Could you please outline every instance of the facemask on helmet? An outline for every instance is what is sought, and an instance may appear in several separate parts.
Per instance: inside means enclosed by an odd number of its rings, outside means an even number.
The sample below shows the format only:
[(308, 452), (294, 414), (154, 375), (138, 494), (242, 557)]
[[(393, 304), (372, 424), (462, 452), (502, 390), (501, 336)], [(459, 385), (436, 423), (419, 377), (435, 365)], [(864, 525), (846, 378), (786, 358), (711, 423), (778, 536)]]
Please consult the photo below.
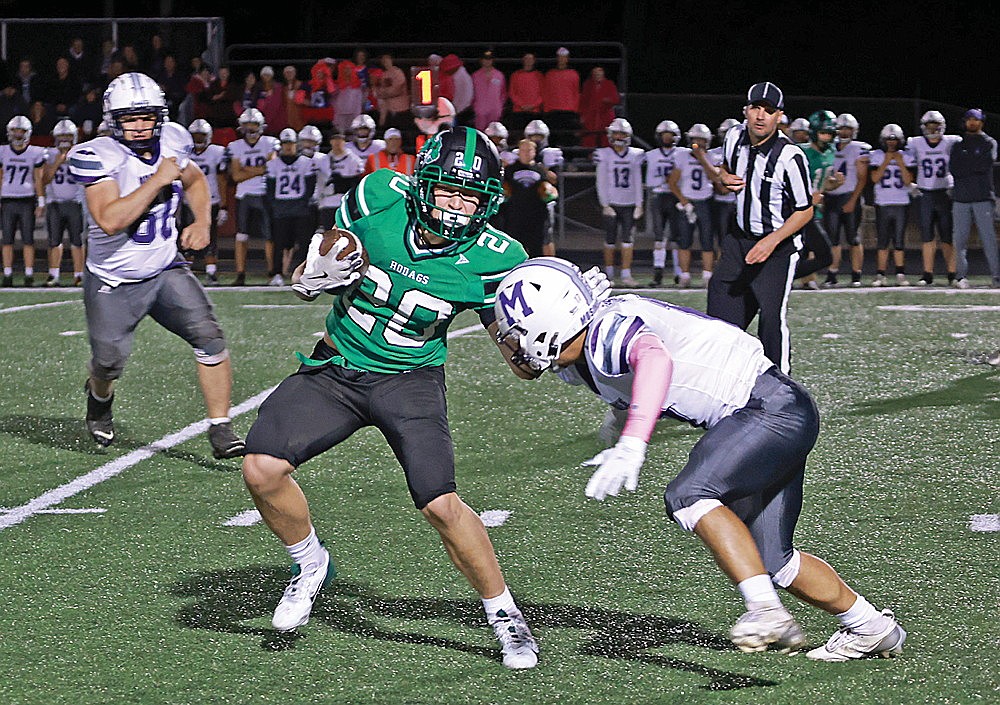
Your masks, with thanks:
[[(167, 119), (167, 107), (163, 92), (157, 83), (147, 75), (136, 72), (121, 74), (110, 83), (104, 94), (104, 118), (110, 128), (112, 137), (138, 154), (154, 150), (158, 145), (162, 125)], [(139, 138), (126, 136), (125, 124), (147, 115), (154, 122), (148, 135)], [(131, 135), (135, 134), (134, 129), (128, 129)]]

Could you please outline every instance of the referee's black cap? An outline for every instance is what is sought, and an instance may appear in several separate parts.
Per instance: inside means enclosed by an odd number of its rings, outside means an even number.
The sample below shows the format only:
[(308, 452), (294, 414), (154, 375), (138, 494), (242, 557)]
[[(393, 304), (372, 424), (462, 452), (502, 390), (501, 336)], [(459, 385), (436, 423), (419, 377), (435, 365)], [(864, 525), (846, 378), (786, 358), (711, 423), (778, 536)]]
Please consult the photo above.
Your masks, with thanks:
[(761, 82), (753, 85), (749, 90), (747, 96), (747, 105), (766, 104), (777, 109), (783, 109), (783, 93), (773, 82)]

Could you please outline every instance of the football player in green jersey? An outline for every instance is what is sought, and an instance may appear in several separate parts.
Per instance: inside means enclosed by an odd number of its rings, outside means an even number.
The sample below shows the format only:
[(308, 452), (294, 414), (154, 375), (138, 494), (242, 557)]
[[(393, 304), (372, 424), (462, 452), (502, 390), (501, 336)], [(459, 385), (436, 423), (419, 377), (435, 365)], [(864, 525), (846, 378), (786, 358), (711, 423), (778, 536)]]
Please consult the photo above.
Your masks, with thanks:
[(804, 288), (819, 289), (814, 272), (829, 266), (832, 261), (832, 247), (823, 225), (823, 199), (826, 192), (834, 189), (843, 183), (844, 175), (834, 170), (834, 139), (836, 135), (835, 116), (830, 110), (818, 110), (809, 116), (809, 143), (800, 146), (806, 154), (809, 169), (814, 217), (803, 229), (803, 249), (795, 274), (796, 279), (803, 279)]
[[(326, 333), (309, 358), (265, 400), (248, 435), (243, 478), (265, 522), (286, 547), (298, 569), (275, 610), (272, 622), (276, 630), (289, 631), (307, 623), (317, 592), (336, 573), (328, 552), (317, 538), (305, 496), (291, 474), (298, 466), (340, 443), (365, 426), (375, 426), (383, 433), (402, 467), (413, 502), (439, 534), (450, 557), (482, 599), (487, 618), (501, 643), (504, 666), (529, 669), (537, 663), (537, 645), (508, 588), (482, 521), (457, 495), (452, 441), (446, 412), (444, 367), (447, 329), (458, 313), (472, 308), (495, 340), (497, 326), (493, 312), (496, 289), (507, 271), (528, 258), (520, 243), (488, 224), (502, 200), (502, 167), (495, 147), (485, 135), (469, 127), (455, 127), (432, 136), (421, 150), (413, 178), (383, 168), (370, 174), (346, 195), (336, 215), (336, 226), (357, 236), (370, 263), (361, 276), (359, 252), (336, 259), (351, 238), (344, 234), (324, 256), (319, 253), (323, 233), (316, 234), (295, 290), (308, 298), (324, 289), (335, 296), (326, 320)], [(536, 375), (511, 361), (511, 350), (498, 346), (510, 366), (522, 378)]]

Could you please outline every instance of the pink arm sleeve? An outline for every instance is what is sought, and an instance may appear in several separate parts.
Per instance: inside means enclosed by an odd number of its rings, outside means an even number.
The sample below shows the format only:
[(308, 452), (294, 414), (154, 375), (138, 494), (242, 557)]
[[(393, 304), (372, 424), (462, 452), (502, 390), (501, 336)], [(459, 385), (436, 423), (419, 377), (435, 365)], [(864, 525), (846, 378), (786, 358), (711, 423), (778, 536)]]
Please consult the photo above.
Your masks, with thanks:
[(652, 334), (640, 335), (633, 343), (629, 355), (629, 364), (633, 371), (632, 398), (627, 420), (621, 435), (639, 438), (648, 443), (660, 414), (671, 383), (673, 364), (671, 356), (658, 337)]

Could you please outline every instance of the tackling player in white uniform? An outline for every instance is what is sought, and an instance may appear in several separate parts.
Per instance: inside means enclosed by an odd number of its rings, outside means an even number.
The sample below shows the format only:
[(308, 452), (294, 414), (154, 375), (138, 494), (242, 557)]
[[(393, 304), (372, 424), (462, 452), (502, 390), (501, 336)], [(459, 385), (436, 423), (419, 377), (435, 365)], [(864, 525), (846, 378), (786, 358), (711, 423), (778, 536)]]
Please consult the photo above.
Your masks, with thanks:
[(10, 119), (6, 127), (9, 144), (0, 146), (0, 238), (3, 266), (2, 287), (13, 287), (14, 240), (16, 231), (20, 233), (24, 266), (24, 286), (29, 287), (34, 285), (34, 231), (37, 218), (42, 217), (45, 205), (43, 175), (47, 149), (29, 143), (32, 132), (32, 123), (26, 116), (19, 115)]
[(873, 184), (877, 239), (877, 271), (873, 286), (885, 286), (889, 247), (893, 248), (897, 285), (902, 286), (910, 285), (905, 276), (905, 231), (908, 207), (910, 202), (910, 186), (913, 182), (912, 168), (916, 165), (911, 155), (904, 151), (906, 140), (902, 128), (896, 124), (886, 124), (880, 132), (880, 142), (883, 147), (872, 152), (870, 158), (871, 180)]
[(844, 175), (843, 182), (835, 188), (825, 193), (823, 199), (824, 223), (831, 246), (832, 260), (824, 283), (826, 287), (835, 287), (842, 255), (841, 236), (849, 248), (852, 272), (852, 286), (860, 288), (864, 251), (859, 230), (862, 194), (868, 182), (871, 145), (856, 139), (860, 124), (851, 113), (843, 113), (835, 117), (834, 124), (837, 132), (833, 167), (834, 171)]
[(69, 172), (69, 165), (66, 160), (70, 149), (78, 142), (78, 128), (71, 120), (65, 118), (56, 123), (52, 131), (55, 149), (49, 150), (43, 172), (43, 182), (46, 187), (46, 220), (49, 250), (48, 254), (49, 276), (46, 282), (47, 287), (59, 287), (64, 235), (69, 236), (74, 273), (73, 281), (75, 286), (81, 285), (84, 265), (83, 218), (83, 186), (76, 181)]
[(239, 116), (238, 121), (242, 137), (229, 143), (226, 148), (226, 156), (230, 177), (236, 185), (235, 195), (237, 203), (237, 224), (235, 241), (235, 261), (236, 277), (231, 285), (238, 286), (245, 284), (246, 267), (250, 236), (254, 235), (264, 240), (265, 261), (269, 272), (273, 267), (274, 249), (267, 212), (263, 202), (265, 188), (264, 175), (267, 161), (275, 157), (278, 149), (277, 138), (263, 134), (266, 127), (263, 114), (257, 108), (249, 108)]
[(192, 137), (194, 146), (191, 159), (204, 172), (210, 191), (211, 212), (210, 243), (206, 248), (198, 252), (185, 252), (188, 262), (193, 262), (196, 255), (203, 255), (205, 263), (206, 285), (211, 286), (218, 286), (217, 267), (218, 228), (228, 221), (228, 211), (223, 200), (228, 188), (226, 150), (222, 145), (212, 144), (212, 127), (206, 120), (198, 118), (189, 125), (188, 130)]
[(703, 280), (707, 284), (711, 277), (715, 254), (715, 238), (712, 228), (711, 198), (715, 190), (714, 184), (696, 152), (706, 152), (711, 141), (712, 134), (708, 127), (701, 123), (695, 123), (686, 134), (690, 147), (678, 147), (674, 154), (674, 167), (668, 178), (668, 186), (677, 200), (675, 207), (682, 215), (674, 220), (676, 227), (675, 238), (677, 245), (680, 272), (678, 284), (682, 287), (689, 287), (691, 279), (690, 271), (691, 255), (695, 226), (698, 230), (702, 254)]
[(944, 116), (938, 111), (930, 110), (923, 114), (920, 121), (922, 135), (911, 138), (907, 143), (906, 150), (914, 160), (916, 171), (916, 185), (920, 194), (917, 200), (922, 243), (923, 274), (917, 285), (928, 286), (933, 283), (935, 252), (935, 224), (942, 254), (945, 262), (949, 285), (955, 280), (956, 262), (953, 240), (952, 202), (948, 190), (952, 187), (953, 178), (949, 170), (950, 153), (953, 144), (962, 140), (960, 136), (945, 134), (946, 124)]
[(632, 276), (633, 242), (634, 221), (643, 217), (643, 184), (642, 169), (645, 153), (641, 148), (630, 146), (633, 133), (630, 123), (623, 118), (614, 118), (607, 128), (609, 146), (596, 149), (593, 156), (596, 167), (596, 189), (604, 220), (606, 235), (603, 258), (605, 272), (609, 278), (614, 278), (614, 270), (616, 243), (620, 242), (621, 256), (621, 283), (628, 287), (636, 287), (637, 283)]
[[(669, 227), (671, 242), (675, 236), (677, 214), (675, 208), (677, 201), (667, 182), (674, 165), (674, 156), (681, 137), (681, 132), (677, 123), (671, 120), (663, 120), (656, 126), (654, 142), (657, 146), (647, 151), (644, 158), (645, 166), (645, 185), (650, 193), (649, 208), (651, 212), (652, 227), (654, 235), (653, 264), (653, 279), (650, 285), (655, 288), (661, 285), (666, 264), (667, 232)], [(675, 281), (679, 281), (680, 270), (676, 248), (671, 246), (675, 276)]]
[(878, 655), (900, 655), (906, 634), (889, 610), (880, 611), (848, 586), (826, 562), (794, 547), (793, 534), (801, 509), (805, 463), (819, 433), (819, 410), (806, 390), (771, 363), (756, 337), (701, 312), (631, 295), (607, 298), (608, 284), (586, 279), (572, 263), (556, 258), (535, 258), (516, 266), (501, 282), (494, 302), (500, 341), (513, 351), (512, 362), (540, 373), (551, 368), (567, 383), (587, 386), (607, 403), (629, 411), (618, 442), (586, 463), (597, 466), (584, 493), (597, 501), (618, 494), (622, 487), (635, 492), (648, 444), (658, 418), (665, 415), (707, 429), (690, 452), (684, 468), (667, 487), (664, 497), (668, 514), (684, 529), (695, 533), (713, 553), (717, 564), (741, 592), (747, 610), (730, 631), (730, 639), (743, 651), (764, 651), (768, 646), (795, 653), (807, 643), (803, 631), (779, 599), (776, 586), (837, 617), (842, 627), (822, 646), (807, 652), (813, 660), (842, 661)]
[[(215, 458), (229, 458), (244, 455), (244, 442), (233, 433), (230, 421), (231, 365), (224, 335), (202, 286), (191, 272), (177, 248), (202, 249), (209, 241), (210, 197), (205, 175), (190, 159), (193, 145), (190, 134), (182, 126), (168, 121), (166, 100), (158, 84), (143, 73), (125, 73), (111, 81), (104, 95), (104, 116), (114, 136), (98, 137), (73, 147), (68, 157), (72, 176), (86, 187), (85, 195), (91, 219), (84, 279), (84, 300), (91, 351), (87, 384), (87, 427), (93, 439), (103, 447), (115, 441), (112, 413), (115, 381), (120, 377), (131, 351), (135, 328), (148, 315), (193, 347), (199, 380), (210, 423), (208, 434)], [(177, 216), (185, 198), (191, 209), (194, 220), (179, 233)]]
[(381, 139), (375, 139), (375, 123), (373, 118), (365, 113), (353, 118), (350, 129), (351, 138), (346, 147), (353, 152), (365, 163), (371, 155), (376, 154), (384, 150), (386, 146), (385, 141)]

